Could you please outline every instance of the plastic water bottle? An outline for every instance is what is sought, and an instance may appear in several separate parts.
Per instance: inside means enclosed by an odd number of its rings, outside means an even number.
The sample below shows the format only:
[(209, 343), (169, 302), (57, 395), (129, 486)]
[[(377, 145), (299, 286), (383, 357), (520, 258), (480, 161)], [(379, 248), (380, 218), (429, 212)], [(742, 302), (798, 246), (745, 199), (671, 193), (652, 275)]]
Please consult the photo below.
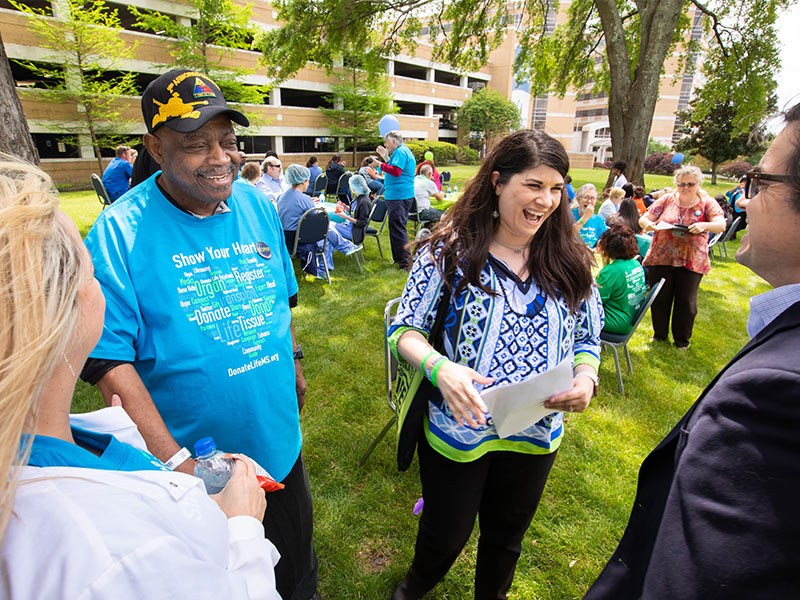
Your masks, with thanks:
[(201, 478), (204, 482), (209, 495), (218, 493), (223, 489), (231, 477), (235, 466), (235, 459), (218, 450), (213, 438), (209, 436), (198, 440), (194, 445), (195, 452), (197, 459), (194, 471), (195, 476)]
[(455, 185), (454, 188), (454, 194), (458, 194), (458, 185)]

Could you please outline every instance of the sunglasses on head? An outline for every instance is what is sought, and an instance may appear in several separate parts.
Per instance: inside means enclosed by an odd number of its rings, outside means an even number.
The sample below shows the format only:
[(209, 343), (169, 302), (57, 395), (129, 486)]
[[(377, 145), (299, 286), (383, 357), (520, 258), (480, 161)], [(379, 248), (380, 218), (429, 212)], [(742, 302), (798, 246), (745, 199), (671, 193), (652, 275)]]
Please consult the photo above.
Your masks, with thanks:
[(764, 173), (759, 171), (750, 171), (745, 176), (745, 181), (744, 194), (746, 199), (752, 199), (760, 192), (760, 181), (785, 182), (788, 180), (788, 176), (784, 175)]

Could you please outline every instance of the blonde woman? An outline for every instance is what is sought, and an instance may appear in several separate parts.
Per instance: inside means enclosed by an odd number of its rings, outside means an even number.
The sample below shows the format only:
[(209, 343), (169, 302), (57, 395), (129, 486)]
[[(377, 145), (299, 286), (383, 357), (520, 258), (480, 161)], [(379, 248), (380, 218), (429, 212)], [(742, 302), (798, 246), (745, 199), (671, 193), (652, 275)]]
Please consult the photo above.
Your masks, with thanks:
[(209, 498), (200, 479), (171, 470), (146, 451), (140, 434), (119, 405), (71, 420), (69, 412), (77, 374), (102, 332), (105, 300), (93, 273), (92, 262), (73, 223), (59, 208), (48, 176), (35, 167), (0, 156), (0, 438), (0, 597), (5, 598), (229, 598), (278, 600), (273, 568), (279, 558), (273, 545), (264, 538), (261, 523), (266, 504), (249, 461), (239, 461), (231, 481), (221, 493)]
[(618, 213), (620, 204), (625, 197), (625, 191), (621, 188), (615, 187), (610, 189), (608, 197), (603, 203), (598, 211), (598, 215), (604, 219), (607, 223), (609, 217)]
[(653, 341), (666, 341), (670, 327), (670, 317), (674, 345), (681, 350), (688, 349), (697, 311), (697, 294), (702, 277), (710, 270), (707, 232), (718, 233), (725, 229), (724, 214), (716, 201), (707, 193), (702, 190), (703, 175), (699, 168), (688, 165), (675, 172), (676, 190), (664, 195), (651, 205), (646, 213), (639, 219), (639, 223), (645, 232), (654, 231), (652, 243), (643, 263), (648, 269), (648, 278), (651, 285), (664, 277), (665, 283), (652, 305), (651, 312), (654, 333)]

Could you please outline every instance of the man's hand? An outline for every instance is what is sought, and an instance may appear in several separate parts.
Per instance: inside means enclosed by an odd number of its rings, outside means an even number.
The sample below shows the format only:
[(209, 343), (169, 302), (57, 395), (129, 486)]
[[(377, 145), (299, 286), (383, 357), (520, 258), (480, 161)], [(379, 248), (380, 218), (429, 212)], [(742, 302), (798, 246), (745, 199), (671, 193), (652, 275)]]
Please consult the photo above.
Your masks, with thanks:
[(585, 224), (594, 214), (594, 204), (589, 204), (584, 211), (581, 216), (581, 220), (583, 220)]
[(306, 381), (303, 374), (300, 360), (296, 359), (295, 361), (296, 377), (296, 387), (298, 403), (298, 412), (301, 412), (304, 406), (306, 389)]
[(376, 147), (376, 152), (381, 158), (385, 163), (387, 153), (386, 148), (382, 145), (380, 145)]

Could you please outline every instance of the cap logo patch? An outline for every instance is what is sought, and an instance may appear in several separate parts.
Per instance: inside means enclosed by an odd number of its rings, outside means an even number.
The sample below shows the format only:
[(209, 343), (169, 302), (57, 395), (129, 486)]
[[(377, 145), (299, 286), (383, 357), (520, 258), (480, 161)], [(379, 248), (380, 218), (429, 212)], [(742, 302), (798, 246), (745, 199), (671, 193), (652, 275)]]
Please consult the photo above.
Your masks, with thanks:
[(195, 78), (194, 91), (194, 98), (209, 97), (215, 97), (216, 95), (211, 89), (208, 85), (199, 78)]
[[(167, 103), (162, 103), (153, 98), (154, 103), (159, 106), (158, 114), (153, 117), (151, 128), (155, 127), (158, 123), (162, 123), (171, 118), (175, 117), (196, 119), (200, 117), (200, 112), (194, 109), (194, 105), (206, 105), (209, 101), (200, 101), (184, 103), (177, 92), (173, 92), (172, 96)], [(214, 96), (213, 91), (210, 95)]]

